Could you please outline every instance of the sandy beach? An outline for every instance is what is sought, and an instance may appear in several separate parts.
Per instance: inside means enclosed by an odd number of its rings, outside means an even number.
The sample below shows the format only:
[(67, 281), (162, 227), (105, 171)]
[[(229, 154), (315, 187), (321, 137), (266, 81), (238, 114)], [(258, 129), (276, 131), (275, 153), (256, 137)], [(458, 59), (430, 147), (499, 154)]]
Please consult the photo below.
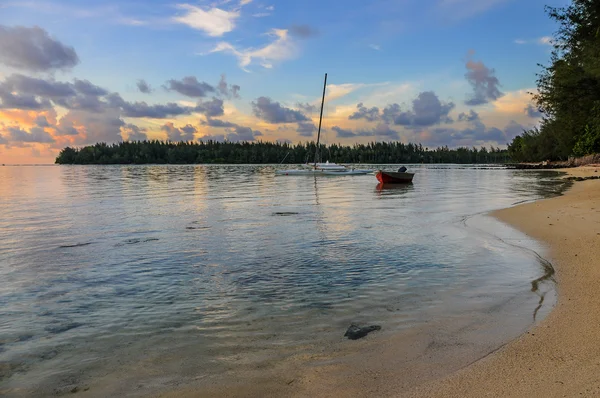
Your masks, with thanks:
[[(555, 267), (559, 297), (557, 306), (545, 320), (524, 335), (492, 354), (450, 376), (430, 384), (423, 385), (407, 394), (399, 392), (399, 396), (432, 397), (521, 397), (544, 396), (553, 397), (600, 396), (600, 268), (600, 180), (579, 181), (563, 196), (498, 211), (492, 215), (533, 237), (547, 243), (550, 249), (551, 261)], [(598, 168), (583, 167), (567, 170), (573, 176), (584, 176), (598, 175)]]

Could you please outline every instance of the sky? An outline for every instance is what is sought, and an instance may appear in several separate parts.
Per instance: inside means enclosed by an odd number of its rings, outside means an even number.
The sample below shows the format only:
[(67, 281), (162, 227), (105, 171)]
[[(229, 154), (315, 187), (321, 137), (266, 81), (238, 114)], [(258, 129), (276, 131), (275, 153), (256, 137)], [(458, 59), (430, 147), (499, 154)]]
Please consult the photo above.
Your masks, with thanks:
[(300, 0), (233, 0), (186, 2), (154, 0), (57, 0), (52, 1), (4, 0), (0, 2), (0, 164), (51, 164), (62, 147), (145, 139), (180, 140), (278, 141), (294, 143), (315, 140), (324, 75), (328, 73), (322, 137), (324, 143), (354, 144), (376, 141), (395, 141), (419, 143), (426, 147), (490, 146), (505, 147), (517, 134), (538, 124), (541, 116), (530, 99), (541, 64), (548, 64), (555, 23), (546, 16), (543, 6), (565, 6), (568, 0)]

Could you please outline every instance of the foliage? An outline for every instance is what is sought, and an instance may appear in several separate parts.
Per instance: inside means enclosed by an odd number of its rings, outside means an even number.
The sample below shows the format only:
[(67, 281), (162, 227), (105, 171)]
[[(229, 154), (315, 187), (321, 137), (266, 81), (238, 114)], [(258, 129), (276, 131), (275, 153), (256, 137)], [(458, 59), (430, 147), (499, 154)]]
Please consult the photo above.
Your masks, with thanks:
[(560, 25), (553, 39), (553, 50), (549, 66), (543, 66), (537, 80), (538, 92), (534, 97), (537, 106), (545, 114), (540, 127), (515, 138), (509, 146), (509, 150), (514, 159), (520, 161), (561, 160), (567, 159), (571, 155), (581, 153), (585, 141), (600, 127), (595, 110), (600, 108), (600, 0), (573, 0), (568, 7), (546, 7), (547, 14)]
[[(297, 164), (313, 160), (317, 144), (313, 142), (295, 144), (264, 142), (219, 142), (215, 141), (199, 142), (166, 142), (154, 140), (132, 142), (126, 141), (110, 145), (100, 143), (78, 149), (68, 147), (63, 149), (55, 160), (57, 164), (189, 164), (198, 163), (239, 164), (274, 164), (278, 163)], [(446, 146), (433, 150), (411, 143), (405, 144), (398, 142), (374, 142), (366, 145), (360, 144), (345, 146), (334, 144), (328, 146), (320, 145), (321, 160), (342, 163), (501, 163), (508, 161), (508, 151), (497, 148), (464, 148), (450, 149)]]
[(596, 127), (591, 127), (588, 125), (585, 129), (585, 133), (581, 136), (575, 145), (573, 152), (575, 156), (584, 156), (596, 153), (600, 153), (600, 128)]

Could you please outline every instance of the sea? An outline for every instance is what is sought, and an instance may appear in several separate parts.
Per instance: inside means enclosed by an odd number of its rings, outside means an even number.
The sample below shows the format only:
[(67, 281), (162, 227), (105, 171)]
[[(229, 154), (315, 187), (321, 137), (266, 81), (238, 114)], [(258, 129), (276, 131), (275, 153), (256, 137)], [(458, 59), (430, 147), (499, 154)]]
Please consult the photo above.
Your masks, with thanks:
[[(275, 176), (276, 165), (137, 165), (69, 166), (0, 166), (0, 396), (46, 396), (84, 392), (101, 396), (142, 396), (194, 385), (201, 394), (204, 382), (209, 381), (213, 390), (234, 380), (254, 383), (251, 369), (264, 368), (266, 373), (296, 357), (295, 370), (301, 373), (304, 366), (319, 366), (312, 353), (343, 363), (345, 347), (361, 343), (343, 337), (350, 324), (382, 326), (363, 340), (374, 344), (406, 331), (460, 319), (476, 329), (478, 316), (492, 317), (500, 327), (493, 333), (483, 333), (488, 352), (525, 331), (550, 311), (555, 300), (553, 272), (543, 244), (486, 215), (493, 210), (560, 194), (569, 186), (558, 178), (560, 173), (510, 169), (500, 166), (450, 165), (407, 165), (415, 174), (413, 185), (381, 186), (373, 175), (349, 176)], [(360, 165), (364, 168), (396, 170), (399, 165)]]

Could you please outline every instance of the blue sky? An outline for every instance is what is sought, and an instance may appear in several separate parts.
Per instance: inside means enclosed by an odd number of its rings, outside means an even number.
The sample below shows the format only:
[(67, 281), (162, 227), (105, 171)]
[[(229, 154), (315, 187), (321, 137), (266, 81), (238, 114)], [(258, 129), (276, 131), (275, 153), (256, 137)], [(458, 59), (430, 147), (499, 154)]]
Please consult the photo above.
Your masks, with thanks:
[[(490, 145), (503, 146), (521, 129), (532, 127), (540, 120), (535, 111), (525, 112), (540, 64), (548, 61), (551, 48), (547, 41), (557, 26), (544, 13), (544, 5), (564, 6), (565, 0), (477, 0), (281, 1), (236, 0), (211, 2), (121, 1), (5, 1), (0, 8), (0, 75), (7, 93), (38, 98), (36, 105), (18, 106), (5, 97), (0, 108), (0, 157), (7, 163), (51, 161), (58, 150), (66, 145), (84, 145), (95, 140), (114, 141), (130, 138), (190, 139), (269, 140), (306, 141), (319, 117), (312, 108), (300, 107), (299, 103), (317, 104), (325, 71), (330, 75), (324, 125), (328, 142), (354, 143), (378, 139), (420, 142), (430, 146)], [(15, 73), (51, 83), (85, 80), (107, 92), (93, 96), (73, 89), (72, 98), (49, 97), (31, 84), (15, 83)], [(190, 96), (183, 86), (169, 86), (169, 81), (216, 86), (224, 73), (228, 87), (239, 86), (237, 93), (214, 90)], [(173, 102), (188, 109), (169, 115), (138, 111), (142, 101), (152, 107)], [(213, 98), (222, 110), (207, 113), (199, 104)], [(81, 104), (82, 95), (103, 105), (92, 109)], [(154, 90), (142, 94), (136, 83), (142, 78)], [(368, 118), (356, 112), (360, 103), (368, 109), (377, 108)], [(64, 52), (55, 49), (73, 49), (76, 59)], [(35, 123), (37, 116), (44, 115), (48, 123)], [(118, 102), (107, 93), (119, 93)], [(342, 128), (347, 134), (335, 134)]]

